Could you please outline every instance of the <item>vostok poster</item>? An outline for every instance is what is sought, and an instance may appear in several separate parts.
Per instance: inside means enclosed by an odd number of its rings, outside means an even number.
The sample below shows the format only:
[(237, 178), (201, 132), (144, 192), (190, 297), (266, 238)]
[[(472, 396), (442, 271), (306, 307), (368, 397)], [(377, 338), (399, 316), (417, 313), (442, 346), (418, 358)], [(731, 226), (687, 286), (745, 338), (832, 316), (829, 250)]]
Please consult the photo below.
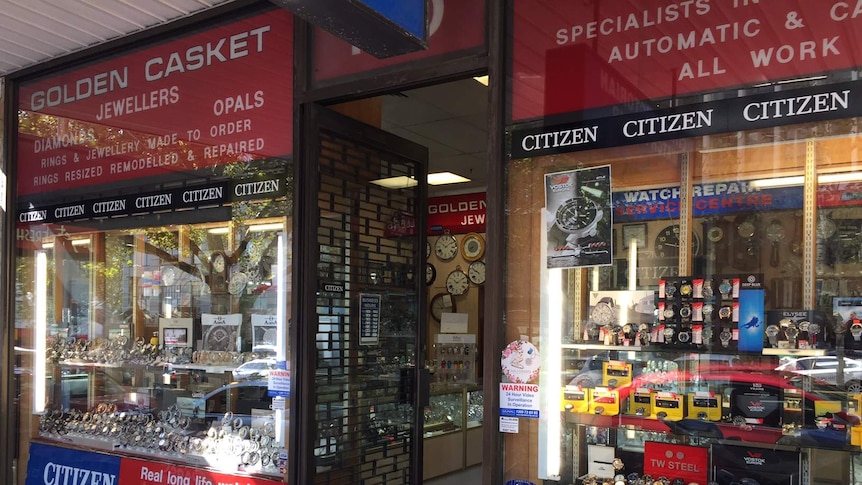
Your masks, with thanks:
[(611, 177), (609, 165), (545, 174), (545, 216), (547, 235), (547, 268), (568, 268), (612, 265), (612, 232)]

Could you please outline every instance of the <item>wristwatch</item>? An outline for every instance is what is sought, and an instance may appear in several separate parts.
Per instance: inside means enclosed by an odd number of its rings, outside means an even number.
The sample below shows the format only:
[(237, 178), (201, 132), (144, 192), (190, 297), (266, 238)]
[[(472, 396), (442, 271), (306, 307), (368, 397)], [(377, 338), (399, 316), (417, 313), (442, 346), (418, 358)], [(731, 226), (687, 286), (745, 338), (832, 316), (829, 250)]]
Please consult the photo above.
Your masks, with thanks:
[(688, 304), (683, 304), (680, 308), (679, 313), (680, 317), (684, 319), (686, 319), (690, 318), (692, 313), (691, 306)]
[(683, 283), (680, 287), (680, 292), (681, 296), (685, 298), (691, 296), (692, 292), (693, 289), (691, 284), (689, 283)]
[(566, 201), (556, 210), (555, 217), (555, 227), (563, 233), (565, 242), (569, 244), (575, 244), (580, 238), (591, 236), (595, 236), (599, 222), (603, 216), (603, 209), (594, 202), (584, 197), (575, 197)]
[(691, 333), (688, 331), (682, 331), (678, 334), (677, 338), (679, 342), (686, 344), (690, 342), (691, 340)]
[(710, 280), (706, 280), (703, 284), (702, 290), (701, 291), (703, 299), (707, 300), (713, 298), (714, 294), (712, 286), (712, 282)]
[(728, 299), (732, 290), (732, 284), (726, 279), (721, 282), (719, 286), (719, 292), (722, 299)]
[(602, 297), (593, 309), (590, 315), (591, 320), (601, 327), (612, 323), (615, 321), (616, 313), (616, 309), (614, 301), (611, 297)]
[(712, 344), (713, 332), (712, 325), (708, 325), (703, 328), (702, 333), (702, 338), (706, 345), (711, 346)]
[(665, 292), (666, 298), (673, 298), (675, 295), (677, 290), (676, 285), (670, 282), (667, 282), (665, 288)]
[(720, 340), (723, 347), (728, 348), (729, 344), (732, 339), (732, 333), (729, 328), (725, 327), (721, 332), (719, 336), (719, 340)]
[(810, 343), (812, 347), (816, 347), (817, 341), (817, 337), (821, 329), (820, 325), (816, 323), (810, 323), (808, 327), (809, 339)]
[(663, 334), (665, 341), (666, 344), (669, 344), (673, 342), (674, 329), (671, 327), (666, 326), (663, 331)]
[(663, 315), (666, 320), (672, 319), (675, 315), (675, 312), (673, 307), (674, 306), (670, 305), (665, 308)]
[(718, 311), (718, 315), (719, 319), (724, 320), (729, 320), (732, 316), (732, 309), (730, 306), (726, 305), (721, 307), (720, 307)]
[(778, 343), (778, 335), (780, 332), (779, 326), (773, 324), (766, 327), (765, 333), (768, 338), (769, 342), (772, 347), (777, 347)]
[[(797, 326), (794, 322), (790, 322), (785, 329), (785, 334), (790, 344), (791, 348), (796, 348), (796, 339), (798, 335), (799, 331)], [(860, 334), (862, 334), (862, 325), (860, 325)]]
[(708, 304), (704, 304), (702, 310), (704, 322), (708, 323), (712, 321), (714, 309), (714, 305), (710, 303), (706, 303)]
[(640, 341), (641, 345), (645, 346), (649, 344), (650, 338), (649, 325), (645, 323), (641, 323), (638, 328), (638, 337)]

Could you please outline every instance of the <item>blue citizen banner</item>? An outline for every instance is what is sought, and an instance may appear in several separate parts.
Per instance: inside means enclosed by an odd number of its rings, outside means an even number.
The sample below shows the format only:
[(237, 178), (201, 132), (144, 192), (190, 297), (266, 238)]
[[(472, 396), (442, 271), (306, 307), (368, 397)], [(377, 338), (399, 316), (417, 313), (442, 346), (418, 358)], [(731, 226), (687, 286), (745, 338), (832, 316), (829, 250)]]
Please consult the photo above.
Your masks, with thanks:
[(82, 451), (47, 445), (39, 443), (31, 443), (25, 485), (119, 485), (120, 457)]
[[(703, 217), (713, 215), (722, 215), (763, 210), (798, 209), (802, 207), (803, 190), (801, 186), (766, 188), (758, 188), (749, 181), (729, 181), (694, 185), (692, 189), (692, 208), (694, 217)], [(680, 187), (674, 186), (640, 190), (621, 191), (612, 193), (613, 219), (615, 223), (676, 218), (680, 215), (679, 205)]]

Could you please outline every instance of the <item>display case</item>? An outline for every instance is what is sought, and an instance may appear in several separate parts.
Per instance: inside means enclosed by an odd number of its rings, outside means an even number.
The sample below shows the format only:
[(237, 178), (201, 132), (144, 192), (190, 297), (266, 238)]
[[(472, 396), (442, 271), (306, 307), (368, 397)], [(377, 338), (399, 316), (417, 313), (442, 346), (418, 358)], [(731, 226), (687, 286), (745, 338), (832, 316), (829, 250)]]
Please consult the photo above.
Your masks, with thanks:
[(436, 385), (429, 400), (429, 405), (425, 410), (424, 441), (424, 480), (463, 469), (482, 462), (483, 393), (481, 389), (473, 387), (447, 388)]

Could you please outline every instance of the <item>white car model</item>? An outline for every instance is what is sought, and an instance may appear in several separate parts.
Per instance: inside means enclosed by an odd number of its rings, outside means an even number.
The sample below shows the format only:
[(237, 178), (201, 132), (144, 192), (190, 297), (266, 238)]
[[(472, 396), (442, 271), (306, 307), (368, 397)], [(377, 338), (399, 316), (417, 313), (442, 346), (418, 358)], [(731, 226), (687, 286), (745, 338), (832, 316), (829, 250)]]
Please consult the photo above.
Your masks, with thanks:
[(791, 359), (775, 369), (779, 371), (790, 372), (811, 377), (836, 385), (841, 385), (850, 393), (862, 393), (862, 360), (844, 357), (843, 377), (839, 384), (839, 361), (837, 356), (810, 356)]
[(244, 363), (232, 371), (233, 377), (237, 380), (253, 378), (255, 379), (259, 379), (268, 377), (269, 370), (276, 368), (276, 359), (256, 359), (248, 362)]

